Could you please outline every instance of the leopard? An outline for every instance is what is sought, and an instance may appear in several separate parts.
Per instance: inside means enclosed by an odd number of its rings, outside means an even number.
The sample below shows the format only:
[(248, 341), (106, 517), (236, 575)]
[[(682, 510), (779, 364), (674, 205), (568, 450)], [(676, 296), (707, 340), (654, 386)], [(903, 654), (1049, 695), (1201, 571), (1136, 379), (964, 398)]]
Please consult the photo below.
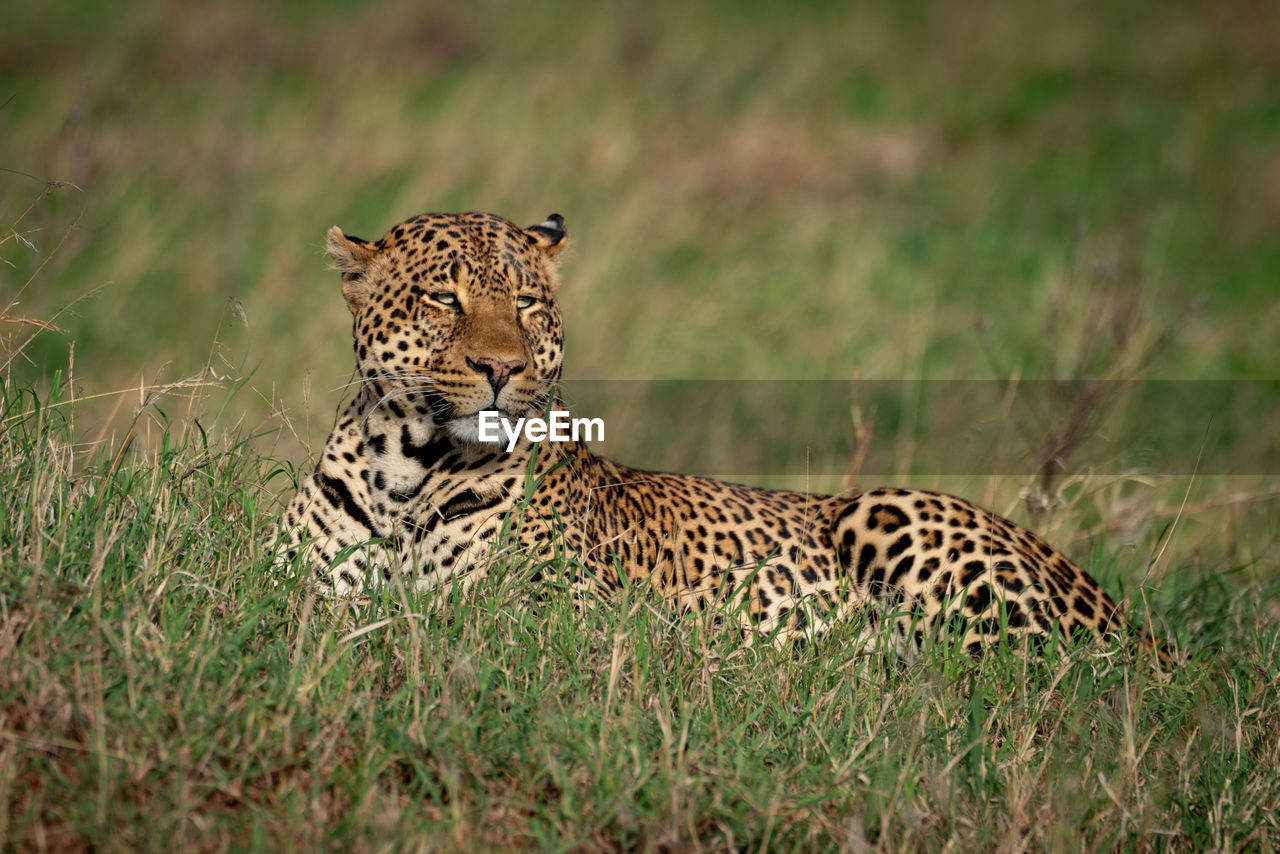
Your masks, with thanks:
[(919, 489), (880, 487), (831, 495), (761, 488), (693, 475), (635, 469), (593, 453), (587, 441), (534, 441), (527, 430), (511, 442), (493, 440), (480, 425), (484, 412), (510, 419), (537, 417), (558, 403), (566, 334), (556, 295), (567, 224), (558, 213), (526, 228), (489, 213), (432, 213), (409, 218), (373, 242), (331, 227), (325, 241), (352, 319), (356, 392), (338, 416), (316, 465), (285, 506), (274, 533), (279, 557), (330, 596), (348, 598), (396, 580), (425, 595), (473, 585), (516, 553), (538, 561), (528, 583), (548, 590), (566, 590), (578, 601), (602, 601), (643, 582), (678, 613), (713, 611), (746, 637), (807, 643), (841, 622), (859, 618), (863, 642), (886, 643), (898, 654), (918, 653), (929, 638), (944, 637), (976, 656), (1007, 641), (1039, 645), (1062, 637), (1108, 642), (1135, 638), (1168, 665), (1173, 661), (1165, 644), (1134, 625), (1093, 577), (1031, 530), (961, 497)]

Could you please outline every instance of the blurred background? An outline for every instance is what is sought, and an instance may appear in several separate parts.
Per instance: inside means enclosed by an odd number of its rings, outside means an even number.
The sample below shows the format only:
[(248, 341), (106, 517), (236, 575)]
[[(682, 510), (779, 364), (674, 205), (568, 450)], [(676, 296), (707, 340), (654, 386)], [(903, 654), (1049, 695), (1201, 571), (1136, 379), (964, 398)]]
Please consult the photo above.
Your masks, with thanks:
[[(277, 4), (151, 2), (10, 4), (0, 34), (0, 324), (7, 381), (47, 387), (71, 367), (87, 452), (131, 432), (146, 440), (179, 414), (252, 436), (260, 449), (304, 464), (325, 438), (352, 366), (349, 318), (322, 246), (329, 225), (373, 239), (403, 218), (426, 211), (489, 210), (526, 225), (559, 211), (571, 230), (560, 295), (569, 336), (565, 376), (585, 380), (579, 403), (608, 422), (608, 451), (628, 461), (836, 490), (869, 471), (880, 481), (907, 478), (1037, 513), (1075, 482), (1105, 529), (1116, 514), (1167, 524), (1180, 500), (1275, 517), (1275, 390), (1280, 354), (1280, 5), (1268, 2), (826, 2), (475, 3), (294, 1)], [(1248, 443), (1249, 451), (1188, 488), (1184, 476), (1155, 500), (1156, 477), (1124, 478), (1123, 442), (1090, 452), (1121, 395), (1087, 393), (1078, 379), (1235, 383), (1262, 396), (1249, 421), (1213, 441)], [(1045, 381), (1055, 410), (1027, 413), (996, 393), (997, 448), (1017, 449), (1016, 464), (949, 466), (973, 408), (942, 403), (983, 399), (935, 383), (960, 380), (1009, 386)], [(805, 406), (831, 387), (848, 389), (822, 439), (787, 446)], [(1071, 477), (1100, 468), (1118, 477), (1081, 486)], [(684, 383), (719, 381), (714, 405)], [(1017, 473), (994, 487), (961, 475)], [(1139, 428), (1178, 417), (1136, 410)], [(1263, 526), (1264, 551), (1275, 544), (1275, 522)]]

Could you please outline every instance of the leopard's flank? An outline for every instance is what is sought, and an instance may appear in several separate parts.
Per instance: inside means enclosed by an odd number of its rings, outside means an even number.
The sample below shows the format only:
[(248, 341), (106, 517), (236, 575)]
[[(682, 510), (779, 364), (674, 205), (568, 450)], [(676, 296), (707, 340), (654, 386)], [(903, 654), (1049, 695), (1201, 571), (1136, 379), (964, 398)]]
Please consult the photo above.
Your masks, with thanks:
[(581, 569), (566, 581), (584, 601), (645, 578), (678, 610), (705, 609), (722, 602), (746, 637), (765, 635), (779, 642), (813, 636), (834, 621), (862, 614), (868, 641), (886, 637), (901, 651), (917, 650), (927, 637), (945, 635), (975, 654), (1001, 638), (1041, 640), (1056, 634), (1110, 637), (1129, 629), (1115, 603), (1089, 574), (1021, 526), (956, 496), (886, 487), (840, 497), (753, 488), (700, 477), (636, 470), (597, 456), (581, 443), (532, 445), (522, 437), (513, 451), (478, 440), (478, 412), (492, 410), (509, 419), (540, 416), (553, 401), (563, 359), (563, 321), (555, 298), (557, 260), (567, 240), (564, 220), (557, 215), (524, 230), (495, 215), (471, 213), (418, 215), (372, 243), (331, 228), (326, 242), (352, 316), (359, 391), (339, 417), (315, 471), (287, 505), (277, 533), (284, 554), (308, 567), (320, 585), (342, 596), (400, 575), (421, 590), (437, 589), (454, 579), (466, 585), (486, 572), (504, 519), (519, 506), (518, 544), (522, 552), (544, 556), (559, 548)]

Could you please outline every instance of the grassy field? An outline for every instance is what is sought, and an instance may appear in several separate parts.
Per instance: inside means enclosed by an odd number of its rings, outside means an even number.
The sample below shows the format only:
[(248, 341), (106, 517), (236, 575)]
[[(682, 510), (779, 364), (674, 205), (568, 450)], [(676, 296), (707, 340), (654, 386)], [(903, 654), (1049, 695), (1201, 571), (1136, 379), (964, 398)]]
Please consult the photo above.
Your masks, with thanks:
[[(1276, 423), (1280, 346), (1280, 8), (1269, 4), (870, 4), (484, 4), (293, 2), (274, 8), (66, 2), (6, 9), (0, 29), (0, 489), (0, 839), (13, 849), (754, 849), (1271, 849), (1280, 845), (1280, 430)], [(745, 648), (668, 614), (642, 590), (583, 616), (561, 603), (524, 613), (521, 565), (435, 613), (397, 591), (368, 602), (330, 603), (271, 573), (260, 537), (328, 431), (350, 370), (349, 319), (321, 247), (330, 224), (370, 238), (415, 212), (488, 209), (527, 223), (559, 210), (571, 232), (561, 295), (569, 335), (566, 374), (613, 429), (606, 450), (624, 460), (817, 490), (888, 482), (954, 490), (1046, 532), (1193, 660), (1163, 683), (1144, 662), (1079, 648), (1031, 662), (1000, 654), (976, 663), (936, 649), (909, 667), (856, 653), (844, 632), (797, 653)], [(1133, 389), (1178, 390), (1190, 404), (1158, 407)]]

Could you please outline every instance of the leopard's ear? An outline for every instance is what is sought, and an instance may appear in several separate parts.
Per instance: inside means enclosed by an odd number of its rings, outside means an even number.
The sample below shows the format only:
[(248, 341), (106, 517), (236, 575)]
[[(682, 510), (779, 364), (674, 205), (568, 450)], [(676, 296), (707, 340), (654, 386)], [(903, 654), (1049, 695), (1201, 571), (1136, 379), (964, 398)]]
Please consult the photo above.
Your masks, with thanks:
[(326, 243), (328, 253), (342, 276), (342, 290), (349, 308), (353, 314), (367, 302), (370, 286), (365, 276), (372, 261), (379, 252), (375, 245), (361, 238), (344, 234), (336, 224), (328, 231)]
[(351, 235), (346, 235), (336, 224), (327, 233), (327, 251), (339, 271), (344, 274), (354, 273), (358, 274), (365, 271), (378, 250), (373, 244), (361, 238)]
[(558, 214), (551, 214), (544, 222), (526, 228), (525, 233), (531, 243), (543, 251), (547, 256), (553, 260), (557, 258), (567, 243), (567, 234), (564, 218)]

